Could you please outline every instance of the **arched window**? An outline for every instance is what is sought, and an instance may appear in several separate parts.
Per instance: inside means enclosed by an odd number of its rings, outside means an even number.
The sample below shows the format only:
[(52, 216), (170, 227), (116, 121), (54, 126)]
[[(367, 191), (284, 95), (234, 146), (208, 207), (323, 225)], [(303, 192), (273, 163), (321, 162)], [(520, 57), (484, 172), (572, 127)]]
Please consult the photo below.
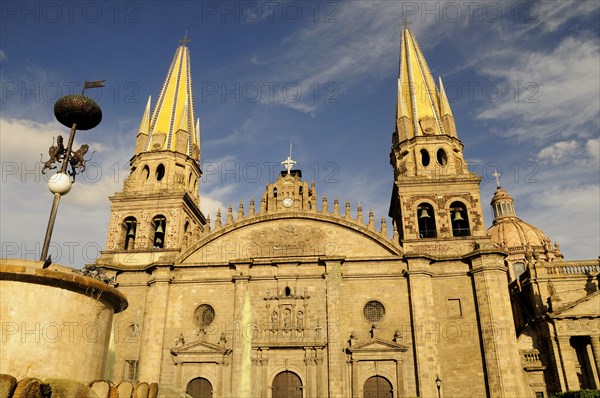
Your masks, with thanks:
[(164, 248), (165, 231), (166, 225), (166, 219), (163, 215), (158, 215), (153, 218), (152, 225), (154, 233), (153, 238), (153, 248)]
[(494, 214), (494, 218), (496, 218), (502, 215), (500, 204), (496, 203), (495, 206), (492, 207)]
[(372, 376), (366, 380), (364, 385), (363, 394), (364, 398), (393, 398), (393, 389), (391, 384), (385, 377), (379, 376)]
[(470, 230), (467, 211), (466, 206), (462, 203), (457, 201), (452, 203), (450, 207), (450, 214), (452, 229), (453, 236), (470, 236)]
[(424, 167), (426, 167), (429, 165), (430, 161), (430, 157), (428, 151), (425, 149), (421, 149), (420, 154), (421, 152), (421, 162)]
[(437, 152), (437, 161), (440, 166), (444, 166), (446, 165), (448, 161), (446, 153), (443, 149), (439, 148)]
[(182, 246), (185, 247), (189, 243), (189, 239), (191, 235), (190, 224), (190, 223), (187, 219), (184, 224), (183, 232), (182, 237)]
[(426, 203), (421, 203), (417, 208), (417, 214), (419, 230), (419, 238), (434, 238), (437, 236), (436, 231), (435, 215), (432, 206)]
[(274, 378), (272, 388), (272, 398), (303, 398), (302, 383), (300, 377), (294, 373), (289, 371), (285, 371), (280, 373)]
[(123, 247), (124, 250), (131, 250), (135, 249), (135, 244), (137, 225), (137, 221), (135, 217), (128, 217), (123, 221), (122, 228), (124, 232)]
[(187, 386), (186, 391), (187, 394), (194, 398), (211, 398), (213, 395), (213, 391), (212, 384), (206, 378), (199, 377), (190, 381)]
[(142, 174), (144, 179), (148, 179), (149, 178), (150, 170), (148, 166), (149, 165), (145, 165), (142, 171)]
[(165, 167), (163, 164), (159, 164), (156, 170), (155, 176), (157, 181), (161, 181), (163, 178), (165, 174)]

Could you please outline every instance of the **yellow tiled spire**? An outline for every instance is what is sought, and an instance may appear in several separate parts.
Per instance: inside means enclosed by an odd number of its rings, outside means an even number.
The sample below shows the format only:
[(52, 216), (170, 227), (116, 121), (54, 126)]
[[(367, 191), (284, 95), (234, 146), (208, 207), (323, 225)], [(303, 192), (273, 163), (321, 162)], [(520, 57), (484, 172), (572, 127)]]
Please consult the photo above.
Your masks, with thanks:
[[(195, 132), (196, 134), (192, 136), (192, 146), (196, 144), (199, 149), (200, 145), (200, 118), (197, 118), (197, 121), (195, 127)], [(198, 155), (198, 158), (196, 160), (200, 161), (200, 157)], [(201, 153), (197, 154), (200, 155), (200, 154)]]
[(149, 96), (142, 119), (140, 125), (138, 129), (138, 133), (136, 138), (135, 155), (137, 155), (142, 152), (146, 150), (148, 144), (149, 138), (150, 115), (151, 109), (151, 96)]
[(149, 134), (150, 117), (151, 105), (151, 96), (149, 96), (143, 116), (137, 133), (147, 135)]
[[(186, 44), (190, 41), (186, 33), (184, 39), (180, 41), (181, 45), (177, 48), (163, 85), (155, 108), (151, 118), (149, 127), (150, 135), (146, 148), (147, 151), (154, 150), (168, 150), (181, 152), (181, 148), (185, 147), (185, 155), (193, 156), (193, 147), (200, 144), (196, 140), (194, 109), (192, 91), (192, 83), (190, 67), (190, 53)], [(186, 131), (188, 146), (177, 145), (178, 140), (177, 135), (178, 130)]]
[(397, 133), (399, 141), (422, 135), (455, 135), (442, 123), (442, 116), (447, 115), (453, 117), (444, 91), (438, 90), (432, 77), (424, 57), (417, 42), (409, 28), (404, 28), (401, 37), (399, 74), (398, 79)]
[(456, 129), (454, 120), (452, 112), (442, 81), (441, 77), (439, 77), (439, 95), (440, 111), (443, 128), (446, 134), (456, 137)]

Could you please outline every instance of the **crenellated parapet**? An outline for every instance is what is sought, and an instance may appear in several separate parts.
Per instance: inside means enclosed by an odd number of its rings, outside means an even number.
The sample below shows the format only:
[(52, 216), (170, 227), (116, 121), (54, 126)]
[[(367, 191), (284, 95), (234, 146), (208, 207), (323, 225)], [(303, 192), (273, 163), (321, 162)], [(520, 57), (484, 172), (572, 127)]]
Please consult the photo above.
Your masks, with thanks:
[(385, 216), (381, 217), (379, 226), (376, 226), (374, 212), (370, 209), (365, 223), (363, 209), (359, 201), (353, 211), (350, 201), (345, 201), (342, 211), (337, 196), (333, 202), (333, 207), (330, 207), (326, 193), (320, 198), (321, 206), (317, 206), (318, 199), (314, 181), (309, 185), (307, 181), (302, 181), (300, 170), (293, 170), (289, 173), (283, 171), (275, 183), (268, 184), (263, 195), (258, 210), (253, 198), (249, 201), (247, 209), (241, 200), (235, 213), (232, 205), (227, 207), (225, 220), (221, 209), (217, 210), (214, 226), (207, 222), (203, 234), (198, 238), (202, 239), (224, 229), (234, 229), (244, 224), (251, 223), (260, 219), (270, 219), (277, 215), (298, 217), (304, 214), (309, 215), (313, 218), (321, 219), (345, 224), (359, 231), (368, 231), (380, 238), (392, 242), (399, 242), (393, 237), (398, 233), (394, 224), (393, 229), (394, 235), (389, 238)]

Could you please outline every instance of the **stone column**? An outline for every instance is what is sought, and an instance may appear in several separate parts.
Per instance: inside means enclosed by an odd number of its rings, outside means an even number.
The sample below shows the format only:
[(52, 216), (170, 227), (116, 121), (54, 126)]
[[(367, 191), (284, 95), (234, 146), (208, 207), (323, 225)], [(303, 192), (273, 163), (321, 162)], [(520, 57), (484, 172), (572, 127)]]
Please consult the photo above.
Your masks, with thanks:
[(238, 264), (236, 267), (236, 274), (233, 279), (235, 284), (234, 297), (234, 321), (232, 341), (231, 390), (232, 396), (240, 395), (241, 392), (250, 393), (251, 389), (246, 392), (246, 387), (240, 384), (242, 377), (242, 372), (252, 372), (252, 369), (244, 369), (244, 363), (246, 358), (243, 357), (244, 351), (244, 339), (250, 337), (243, 334), (248, 332), (249, 326), (242, 323), (242, 310), (249, 281), (248, 266)]
[(580, 390), (580, 385), (576, 373), (576, 365), (578, 362), (577, 353), (570, 343), (570, 336), (558, 336), (558, 343), (564, 374), (566, 385), (566, 390)]
[[(552, 385), (547, 385), (548, 391), (553, 390), (557, 392), (562, 391), (566, 391), (566, 386), (564, 366), (561, 357), (560, 348), (558, 344), (557, 329), (557, 325), (552, 321), (548, 326), (548, 334), (547, 338), (550, 343), (552, 348), (549, 354), (549, 370), (554, 372), (550, 378)], [(542, 335), (542, 339), (547, 337)]]
[[(316, 358), (311, 356), (305, 359), (306, 367), (306, 377), (307, 383), (306, 381), (305, 392), (306, 390), (305, 396), (310, 397), (316, 396), (316, 377), (315, 373), (316, 365)], [(311, 349), (310, 353), (316, 355), (316, 351)]]
[(316, 397), (320, 397), (324, 396), (323, 379), (323, 357), (318, 355), (317, 353), (317, 358), (315, 359), (316, 363)]
[(170, 284), (172, 280), (170, 266), (158, 266), (153, 272), (148, 283), (148, 290), (146, 298), (146, 312), (144, 319), (138, 376), (138, 380), (150, 382), (161, 382), (160, 378), (164, 348), (164, 335), (169, 297)]
[(488, 251), (476, 254), (472, 259), (472, 275), (474, 282), (476, 298), (476, 303), (480, 319), (481, 331), (481, 338), (483, 345), (489, 393), (491, 397), (519, 397), (526, 396), (520, 358), (517, 345), (509, 294), (507, 284), (506, 269), (503, 264), (504, 254)]
[[(595, 374), (600, 378), (600, 336), (596, 336), (592, 335), (591, 337), (590, 335), (593, 357), (592, 366), (596, 365), (595, 366), (596, 370)], [(596, 388), (600, 390), (600, 387), (597, 383)]]
[(226, 374), (225, 370), (226, 366), (228, 366), (226, 357), (224, 354), (223, 358), (223, 362), (219, 364), (218, 365), (218, 370), (219, 378), (217, 382), (217, 389), (215, 396), (226, 396), (224, 389), (226, 384), (225, 381)]
[(340, 328), (341, 324), (340, 314), (342, 310), (340, 307), (340, 286), (342, 278), (341, 273), (342, 259), (324, 258), (326, 273), (325, 271), (326, 293), (326, 306), (327, 322), (325, 326), (327, 330), (328, 381), (329, 395), (330, 398), (344, 398), (349, 394), (345, 390), (346, 383), (345, 378), (345, 356), (342, 351), (344, 347), (342, 341)]
[(585, 346), (585, 350), (587, 355), (589, 359), (590, 367), (591, 367), (589, 370), (593, 379), (593, 387), (597, 389), (600, 388), (600, 381), (598, 373), (596, 370), (596, 367), (594, 361), (595, 356), (593, 354), (593, 349), (591, 348), (591, 344), (586, 344)]
[(352, 398), (359, 398), (359, 391), (360, 389), (358, 377), (358, 367), (359, 361), (354, 359), (350, 360), (351, 367), (352, 389)]
[(261, 373), (261, 381), (260, 385), (261, 391), (261, 398), (267, 398), (268, 390), (268, 379), (267, 381), (268, 375), (268, 349), (263, 349), (263, 357), (260, 361)]
[(417, 378), (416, 383), (418, 396), (429, 397), (437, 397), (435, 382), (436, 374), (439, 374), (439, 361), (438, 338), (432, 280), (432, 273), (429, 265), (430, 259), (415, 257), (408, 259), (408, 282), (412, 319), (412, 336), (415, 353), (415, 363)]
[(405, 397), (407, 389), (406, 388), (406, 382), (404, 374), (404, 364), (402, 359), (395, 359), (396, 371), (396, 378), (397, 382), (396, 397), (398, 398)]

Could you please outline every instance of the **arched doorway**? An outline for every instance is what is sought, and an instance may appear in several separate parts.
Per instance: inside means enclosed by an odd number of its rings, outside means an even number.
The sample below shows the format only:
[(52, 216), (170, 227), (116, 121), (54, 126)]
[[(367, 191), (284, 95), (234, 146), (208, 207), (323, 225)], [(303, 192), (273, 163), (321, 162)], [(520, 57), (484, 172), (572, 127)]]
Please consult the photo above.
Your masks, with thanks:
[(385, 378), (381, 376), (372, 376), (365, 382), (364, 387), (364, 398), (393, 398), (393, 389), (391, 383)]
[(272, 398), (303, 398), (302, 389), (302, 384), (301, 380), (298, 375), (289, 371), (285, 371), (280, 373), (275, 377), (273, 381)]
[(188, 383), (186, 391), (187, 394), (194, 398), (211, 398), (213, 391), (212, 385), (207, 379), (199, 377), (192, 380)]

